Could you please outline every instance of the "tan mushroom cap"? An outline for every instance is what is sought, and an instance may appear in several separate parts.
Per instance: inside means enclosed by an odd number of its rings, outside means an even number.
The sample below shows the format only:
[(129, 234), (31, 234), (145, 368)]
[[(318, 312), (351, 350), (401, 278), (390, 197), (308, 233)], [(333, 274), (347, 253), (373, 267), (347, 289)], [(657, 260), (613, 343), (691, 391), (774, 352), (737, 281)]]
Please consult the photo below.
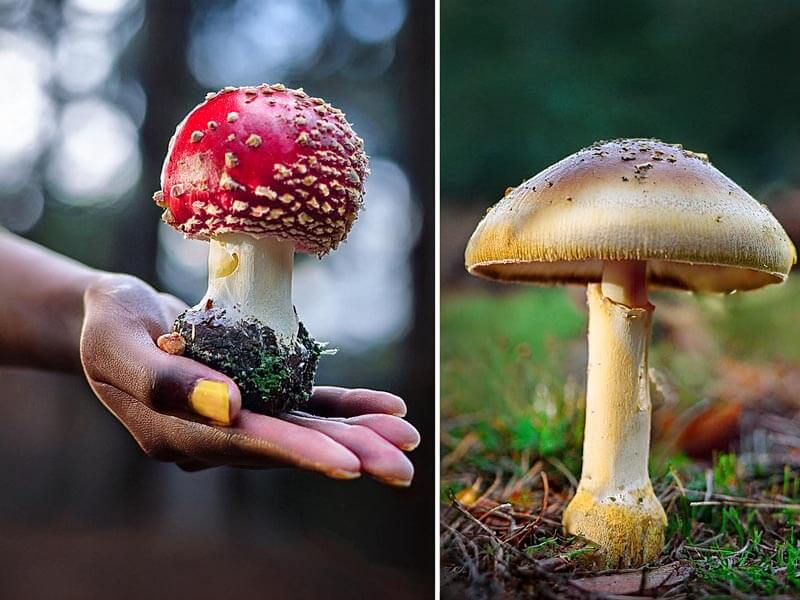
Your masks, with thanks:
[(753, 289), (784, 281), (796, 259), (795, 249), (784, 230), (768, 209), (710, 164), (706, 156), (652, 139), (624, 139), (598, 143), (569, 156), (513, 189), (486, 214), (469, 241), (465, 255), (466, 267), (472, 275), (506, 281), (584, 284), (601, 280), (603, 260), (648, 260), (648, 279), (652, 285), (699, 291), (722, 292)]

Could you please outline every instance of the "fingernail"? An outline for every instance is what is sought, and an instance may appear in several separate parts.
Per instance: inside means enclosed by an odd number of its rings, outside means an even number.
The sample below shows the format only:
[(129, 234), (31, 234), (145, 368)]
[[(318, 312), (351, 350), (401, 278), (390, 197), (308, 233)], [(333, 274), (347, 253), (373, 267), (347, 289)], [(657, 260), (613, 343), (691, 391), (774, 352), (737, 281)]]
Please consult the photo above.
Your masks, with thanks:
[(390, 485), (395, 487), (406, 488), (410, 487), (412, 480), (406, 480), (394, 478), (383, 478), (375, 477), (379, 482)]
[(418, 442), (420, 441), (414, 442), (400, 446), (403, 451), (405, 451), (409, 452), (415, 450), (418, 446), (420, 442)]
[(196, 413), (202, 416), (224, 425), (230, 425), (230, 407), (228, 386), (222, 382), (204, 379), (200, 379), (197, 383), (191, 393), (189, 399), (189, 407)]
[(356, 471), (356, 472), (337, 469), (327, 473), (329, 477), (337, 479), (346, 480), (350, 480), (358, 478), (361, 476), (361, 473)]

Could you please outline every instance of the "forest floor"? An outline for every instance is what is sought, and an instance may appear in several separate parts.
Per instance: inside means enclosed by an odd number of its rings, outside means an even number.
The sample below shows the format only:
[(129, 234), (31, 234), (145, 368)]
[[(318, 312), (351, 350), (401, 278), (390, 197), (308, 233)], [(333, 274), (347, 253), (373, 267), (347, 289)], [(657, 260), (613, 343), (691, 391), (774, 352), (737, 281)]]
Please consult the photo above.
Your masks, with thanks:
[(506, 288), (504, 295), (450, 294), (444, 297), (442, 320), (442, 599), (545, 598), (800, 598), (800, 343), (800, 321), (794, 309), (800, 288), (792, 283), (758, 292), (724, 297), (702, 297), (666, 293), (653, 296), (656, 311), (652, 350), (654, 421), (650, 470), (654, 488), (668, 515), (667, 545), (659, 559), (640, 569), (596, 571), (587, 566), (594, 548), (588, 541), (563, 534), (560, 515), (574, 493), (580, 473), (586, 321), (579, 294), (562, 290)]

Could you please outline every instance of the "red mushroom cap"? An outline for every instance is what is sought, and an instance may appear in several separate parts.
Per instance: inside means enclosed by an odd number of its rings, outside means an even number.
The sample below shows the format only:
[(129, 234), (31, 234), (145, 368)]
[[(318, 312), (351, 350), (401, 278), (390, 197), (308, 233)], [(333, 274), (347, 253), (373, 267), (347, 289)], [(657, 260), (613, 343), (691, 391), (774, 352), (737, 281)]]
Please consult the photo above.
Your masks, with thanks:
[(341, 111), (320, 99), (309, 97), (302, 89), (292, 90), (279, 84), (256, 87), (230, 88), (211, 94), (179, 124), (169, 146), (161, 177), (162, 190), (153, 195), (157, 204), (165, 209), (162, 219), (189, 237), (205, 239), (224, 233), (238, 232), (260, 237), (270, 236), (294, 241), (297, 251), (324, 255), (345, 238), (361, 206), (368, 163), (363, 144)]

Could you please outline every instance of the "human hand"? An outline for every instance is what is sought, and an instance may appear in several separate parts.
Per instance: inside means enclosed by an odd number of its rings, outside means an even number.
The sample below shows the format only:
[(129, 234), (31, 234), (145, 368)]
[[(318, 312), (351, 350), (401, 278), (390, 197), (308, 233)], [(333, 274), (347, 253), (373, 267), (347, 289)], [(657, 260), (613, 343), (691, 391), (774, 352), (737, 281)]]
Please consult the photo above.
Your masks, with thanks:
[(186, 307), (176, 297), (159, 293), (133, 276), (103, 275), (89, 286), (84, 297), (85, 310), (80, 351), (84, 372), (95, 394), (128, 430), (149, 457), (175, 463), (188, 471), (223, 465), (260, 468), (273, 467), (293, 467), (319, 472), (334, 478), (353, 479), (365, 472), (381, 482), (402, 487), (410, 485), (414, 468), (403, 452), (416, 448), (420, 437), (415, 428), (401, 418), (407, 410), (402, 399), (386, 392), (325, 387), (315, 388), (308, 406), (309, 413), (296, 412), (275, 418), (242, 409), (239, 391), (232, 379), (198, 362), (161, 351), (154, 341), (169, 330), (175, 317)]

